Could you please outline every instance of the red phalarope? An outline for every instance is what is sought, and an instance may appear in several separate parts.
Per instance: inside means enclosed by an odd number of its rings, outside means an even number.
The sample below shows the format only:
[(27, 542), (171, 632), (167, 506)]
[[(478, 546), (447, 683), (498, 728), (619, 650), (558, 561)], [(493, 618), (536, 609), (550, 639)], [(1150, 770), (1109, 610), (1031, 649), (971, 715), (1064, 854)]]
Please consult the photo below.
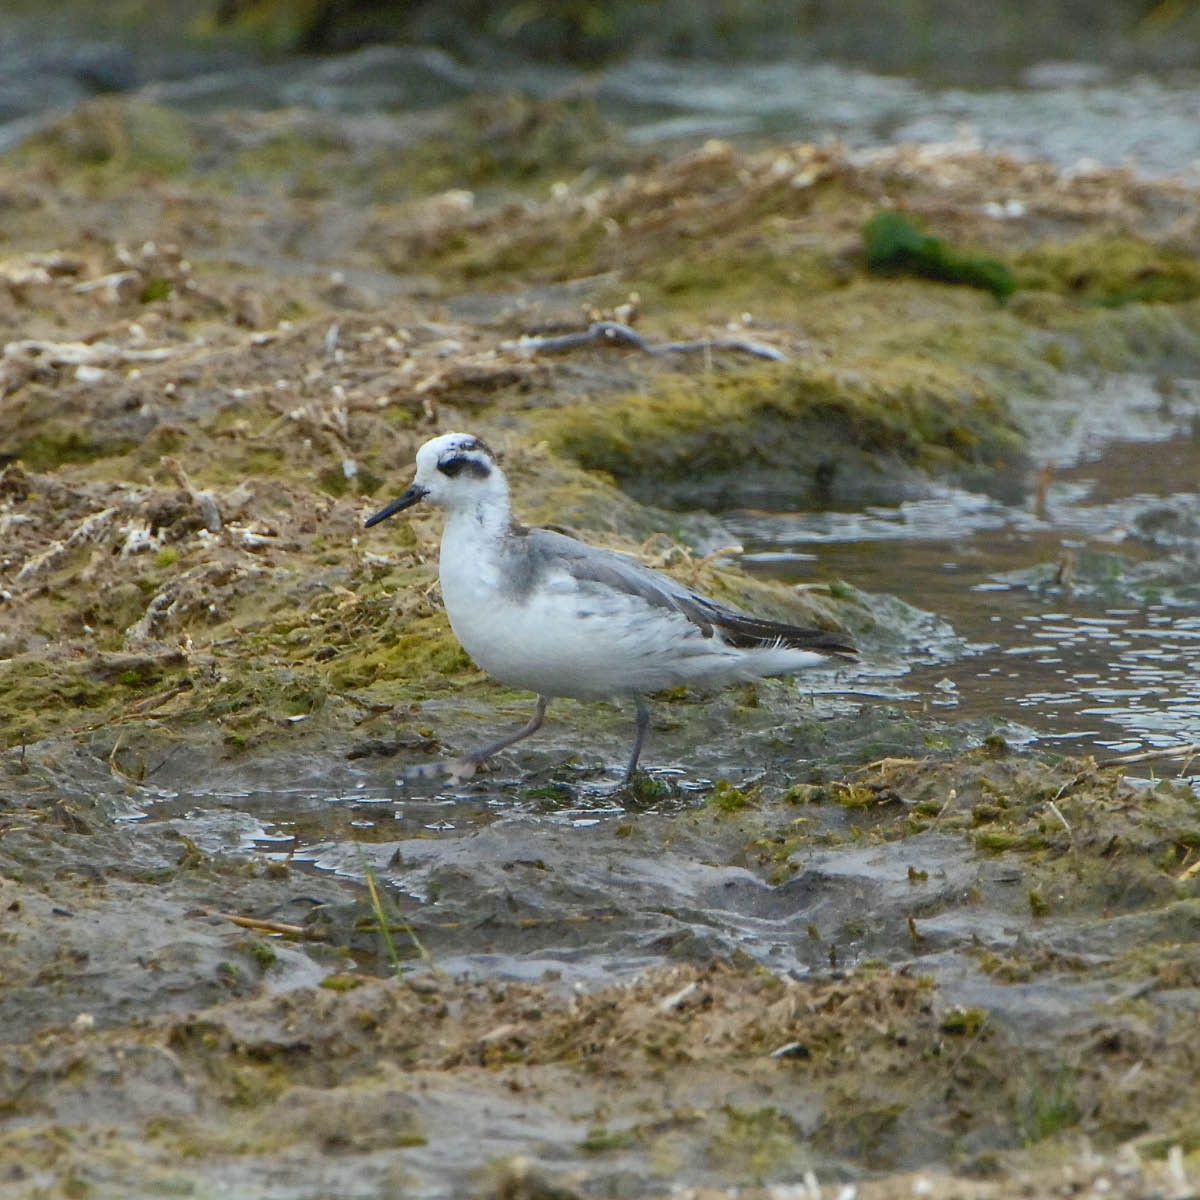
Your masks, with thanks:
[(624, 779), (629, 782), (637, 766), (650, 717), (644, 695), (679, 685), (715, 686), (798, 671), (854, 655), (855, 647), (845, 634), (762, 619), (733, 610), (622, 554), (584, 543), (558, 532), (519, 525), (511, 517), (507, 482), (492, 452), (479, 438), (452, 432), (428, 440), (417, 452), (415, 480), (403, 494), (366, 520), (367, 528), (423, 500), (446, 511), (439, 566), (442, 596), (453, 632), (475, 663), (501, 683), (538, 694), (531, 721), (517, 732), (464, 757), (447, 770), (459, 778), (468, 777), (480, 763), (540, 729), (551, 698), (601, 699), (632, 698), (637, 708), (636, 737)]

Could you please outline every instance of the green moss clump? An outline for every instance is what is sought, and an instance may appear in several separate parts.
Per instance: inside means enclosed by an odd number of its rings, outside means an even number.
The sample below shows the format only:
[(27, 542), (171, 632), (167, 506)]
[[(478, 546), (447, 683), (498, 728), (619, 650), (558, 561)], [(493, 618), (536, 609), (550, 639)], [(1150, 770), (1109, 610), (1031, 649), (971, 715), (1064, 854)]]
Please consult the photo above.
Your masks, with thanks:
[(139, 298), (140, 302), (144, 304), (152, 303), (169, 298), (174, 290), (174, 281), (169, 278), (161, 276), (154, 276), (147, 280), (143, 286)]
[(986, 1025), (990, 1015), (986, 1009), (971, 1007), (955, 1007), (948, 1010), (943, 1016), (940, 1026), (942, 1032), (956, 1036), (976, 1036)]
[(999, 854), (1012, 850), (1028, 850), (1037, 849), (1044, 841), (1036, 836), (1010, 830), (988, 830), (976, 834), (973, 840), (976, 848), (982, 851)]
[(638, 291), (654, 303), (656, 299), (676, 312), (706, 305), (719, 305), (726, 308), (752, 307), (756, 313), (775, 309), (766, 297), (774, 297), (777, 302), (827, 293), (845, 283), (845, 271), (824, 251), (805, 248), (780, 249), (756, 237), (752, 244), (725, 246), (722, 253), (714, 253), (712, 246), (700, 250), (686, 245), (661, 262), (648, 262), (636, 279)]
[(366, 688), (376, 684), (384, 685), (415, 684), (425, 686), (471, 670), (472, 664), (441, 614), (414, 619), (398, 629), (387, 627), (365, 644), (349, 643), (327, 668), (328, 685), (335, 691)]
[(587, 1137), (579, 1145), (580, 1151), (585, 1154), (596, 1155), (629, 1148), (637, 1143), (637, 1137), (633, 1130), (610, 1130), (602, 1125), (589, 1130)]
[(1082, 1117), (1081, 1107), (1078, 1099), (1076, 1082), (1070, 1073), (1063, 1067), (1052, 1081), (1035, 1078), (1028, 1079), (1014, 1102), (1016, 1123), (1026, 1146), (1037, 1143), (1076, 1125)]
[(94, 436), (85, 426), (60, 420), (50, 419), (41, 424), (36, 433), (16, 444), (15, 455), (30, 471), (45, 472), (67, 464), (92, 462), (102, 458), (120, 456), (130, 452), (139, 444), (133, 439), (105, 439)]
[(46, 658), (24, 653), (0, 663), (0, 748), (29, 743), (78, 723), (102, 723), (117, 717), (145, 691), (184, 679), (185, 665), (182, 659), (144, 658), (134, 655), (97, 655), (85, 660)]
[(355, 990), (362, 986), (366, 981), (364, 977), (341, 973), (336, 973), (323, 978), (318, 986), (324, 989), (339, 992), (347, 992)]
[(1017, 281), (1007, 265), (995, 258), (968, 254), (953, 248), (941, 239), (924, 233), (908, 218), (894, 211), (876, 213), (864, 224), (863, 233), (868, 269), (879, 274), (908, 274), (948, 283), (965, 285), (989, 291), (999, 300), (1004, 300), (1016, 290)]
[(277, 962), (277, 955), (274, 945), (265, 938), (249, 936), (240, 940), (235, 944), (237, 949), (253, 961), (264, 972)]
[(709, 807), (724, 814), (733, 814), (752, 806), (758, 797), (755, 789), (740, 789), (726, 780), (718, 780), (708, 798)]
[(848, 809), (866, 809), (890, 802), (894, 797), (881, 792), (878, 788), (842, 783), (834, 783), (827, 791), (828, 798), (841, 807)]

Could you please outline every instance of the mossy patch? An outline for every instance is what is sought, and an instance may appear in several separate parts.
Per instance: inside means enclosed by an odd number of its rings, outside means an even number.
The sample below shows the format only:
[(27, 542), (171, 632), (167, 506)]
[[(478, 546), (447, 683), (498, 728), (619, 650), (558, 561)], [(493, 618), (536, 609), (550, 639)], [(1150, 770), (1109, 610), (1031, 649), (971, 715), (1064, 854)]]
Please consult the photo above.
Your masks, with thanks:
[(1200, 298), (1200, 267), (1193, 252), (1174, 250), (1142, 238), (1104, 234), (1094, 234), (1064, 242), (1046, 241), (1017, 255), (1016, 270), (1023, 287), (1058, 291), (1085, 303), (1108, 307), (1118, 307), (1133, 303), (1179, 304)]
[(26, 653), (0, 662), (0, 748), (31, 743), (65, 728), (79, 728), (111, 722), (137, 710), (138, 702), (153, 692), (190, 687), (183, 656), (169, 652), (157, 655), (109, 654), (70, 658)]
[(569, 179), (586, 170), (604, 175), (632, 164), (633, 154), (616, 126), (601, 115), (598, 105), (589, 97), (572, 96), (543, 100), (512, 92), (471, 97), (451, 107), (450, 129), (440, 129), (398, 154), (375, 164), (373, 188), (378, 199), (427, 194), (457, 188), (534, 190)]
[(999, 300), (1004, 300), (1016, 290), (1017, 284), (1012, 272), (1006, 264), (995, 258), (967, 253), (950, 245), (941, 239), (923, 232), (911, 219), (894, 210), (874, 214), (864, 225), (863, 236), (868, 269), (879, 274), (911, 274), (941, 282), (966, 285), (989, 291)]
[(113, 186), (123, 185), (131, 175), (147, 174), (165, 177), (181, 175), (191, 167), (196, 147), (186, 118), (172, 110), (146, 101), (117, 97), (98, 97), (83, 103), (59, 121), (26, 141), (13, 157), (18, 164), (35, 163), (57, 170), (76, 169), (94, 181)]
[(103, 458), (124, 455), (133, 450), (137, 444), (133, 439), (119, 436), (99, 436), (85, 425), (54, 419), (45, 421), (40, 429), (16, 442), (13, 447), (15, 456), (32, 471), (46, 471), (70, 464), (88, 463)]
[[(985, 747), (951, 760), (884, 759), (835, 789), (828, 784), (793, 789), (786, 798), (806, 802), (841, 793), (869, 805), (869, 824), (863, 826), (872, 839), (889, 840), (927, 833), (961, 833), (981, 856), (1020, 862), (1027, 912), (1035, 918), (1106, 911), (1119, 914), (1164, 905), (1195, 893), (1196, 880), (1185, 875), (1200, 840), (1200, 802), (1189, 788), (1164, 781), (1149, 787), (1133, 787), (1117, 769), (1101, 770), (1088, 760), (1037, 763), (1016, 755), (997, 757), (994, 747)], [(778, 833), (785, 841), (794, 834), (790, 821)]]
[(707, 801), (708, 806), (717, 812), (726, 815), (735, 814), (753, 806), (756, 800), (756, 788), (743, 789), (732, 784), (727, 780), (718, 780), (709, 794)]
[(784, 495), (790, 503), (819, 505), (849, 493), (870, 493), (889, 463), (942, 472), (999, 470), (1013, 466), (1022, 454), (1022, 440), (1002, 401), (966, 372), (921, 361), (897, 360), (885, 370), (842, 372), (808, 364), (770, 365), (705, 376), (666, 375), (656, 380), (653, 390), (600, 403), (556, 409), (536, 421), (555, 446), (589, 468), (607, 472), (642, 499), (714, 509)]

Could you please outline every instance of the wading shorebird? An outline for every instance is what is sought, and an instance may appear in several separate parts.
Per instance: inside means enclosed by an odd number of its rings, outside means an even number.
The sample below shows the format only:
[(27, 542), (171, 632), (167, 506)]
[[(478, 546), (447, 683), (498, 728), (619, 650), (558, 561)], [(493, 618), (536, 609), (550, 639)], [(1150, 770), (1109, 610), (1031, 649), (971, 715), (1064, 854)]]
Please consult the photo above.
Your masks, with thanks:
[(364, 522), (368, 528), (423, 500), (446, 511), (439, 565), (441, 593), (453, 632), (473, 661), (499, 682), (538, 694), (533, 715), (525, 727), (445, 768), (452, 776), (467, 778), (483, 761), (539, 730), (551, 698), (632, 699), (636, 706), (636, 736), (624, 779), (629, 783), (638, 764), (650, 716), (645, 695), (678, 685), (716, 686), (795, 672), (855, 655), (855, 645), (842, 633), (766, 620), (731, 609), (622, 554), (596, 547), (551, 530), (522, 526), (511, 517), (507, 482), (492, 452), (480, 439), (464, 433), (447, 433), (427, 441), (416, 453), (416, 477), (404, 493)]

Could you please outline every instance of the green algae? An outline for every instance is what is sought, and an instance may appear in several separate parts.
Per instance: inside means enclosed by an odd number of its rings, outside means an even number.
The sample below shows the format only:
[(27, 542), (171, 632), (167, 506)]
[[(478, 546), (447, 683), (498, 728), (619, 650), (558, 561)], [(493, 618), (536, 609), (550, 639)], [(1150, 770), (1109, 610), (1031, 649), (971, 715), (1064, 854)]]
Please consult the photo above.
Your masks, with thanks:
[(923, 233), (912, 220), (895, 211), (885, 211), (873, 215), (862, 228), (868, 270), (880, 274), (911, 274), (941, 282), (966, 285), (989, 291), (998, 300), (1004, 300), (1016, 290), (1017, 284), (1012, 272), (1006, 264), (995, 258), (969, 254), (952, 247), (942, 239)]
[(743, 789), (732, 784), (727, 780), (718, 780), (709, 794), (706, 802), (709, 807), (724, 815), (732, 815), (754, 806), (757, 798), (756, 789)]
[(952, 1007), (943, 1014), (940, 1029), (951, 1036), (975, 1037), (983, 1030), (989, 1021), (990, 1015), (986, 1009), (971, 1007)]
[(72, 660), (27, 653), (0, 661), (0, 749), (32, 743), (61, 730), (106, 724), (136, 710), (136, 705), (149, 693), (165, 689), (190, 687), (184, 661), (180, 655), (147, 656), (99, 654), (88, 658)]
[(1073, 1073), (1062, 1066), (1051, 1078), (1029, 1077), (1014, 1099), (1016, 1125), (1024, 1145), (1029, 1146), (1055, 1136), (1077, 1125), (1083, 1116), (1076, 1080)]
[(139, 445), (135, 439), (119, 436), (102, 437), (86, 427), (64, 419), (52, 419), (43, 421), (35, 432), (18, 436), (18, 440), (13, 444), (14, 455), (30, 470), (38, 472), (47, 471), (70, 464), (87, 464), (100, 459), (118, 457), (131, 453)]
[(715, 250), (684, 248), (671, 257), (647, 262), (630, 282), (649, 306), (665, 308), (678, 315), (705, 310), (750, 311), (757, 315), (776, 315), (790, 303), (793, 307), (811, 298), (843, 287), (851, 276), (844, 264), (826, 252), (807, 248), (778, 249), (752, 237), (747, 245), (735, 244)]

